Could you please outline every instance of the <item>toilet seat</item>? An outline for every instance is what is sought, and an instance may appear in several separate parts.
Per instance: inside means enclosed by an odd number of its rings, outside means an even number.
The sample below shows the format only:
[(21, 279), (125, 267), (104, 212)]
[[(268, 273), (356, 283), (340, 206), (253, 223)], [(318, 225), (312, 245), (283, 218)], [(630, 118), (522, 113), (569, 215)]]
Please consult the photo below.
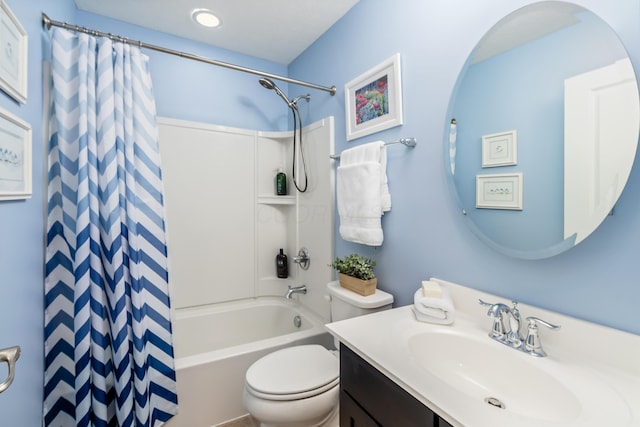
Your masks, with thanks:
[(339, 382), (339, 360), (327, 349), (319, 345), (312, 344), (289, 347), (270, 353), (257, 361), (246, 371), (245, 380), (247, 391), (259, 398), (270, 400), (294, 400), (312, 397), (338, 386)]

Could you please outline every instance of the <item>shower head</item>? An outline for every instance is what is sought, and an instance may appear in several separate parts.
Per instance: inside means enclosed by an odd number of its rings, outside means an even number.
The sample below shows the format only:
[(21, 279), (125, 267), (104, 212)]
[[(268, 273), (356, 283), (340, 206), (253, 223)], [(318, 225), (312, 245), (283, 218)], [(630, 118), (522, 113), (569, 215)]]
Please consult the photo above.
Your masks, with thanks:
[(274, 90), (284, 101), (290, 108), (292, 108), (296, 105), (291, 101), (286, 97), (286, 96), (273, 81), (267, 78), (261, 78), (260, 80), (259, 78), (259, 83), (265, 88), (270, 90)]
[(260, 80), (259, 78), (259, 83), (265, 88), (270, 90), (275, 88), (276, 87), (275, 83), (271, 80), (267, 78), (261, 78)]

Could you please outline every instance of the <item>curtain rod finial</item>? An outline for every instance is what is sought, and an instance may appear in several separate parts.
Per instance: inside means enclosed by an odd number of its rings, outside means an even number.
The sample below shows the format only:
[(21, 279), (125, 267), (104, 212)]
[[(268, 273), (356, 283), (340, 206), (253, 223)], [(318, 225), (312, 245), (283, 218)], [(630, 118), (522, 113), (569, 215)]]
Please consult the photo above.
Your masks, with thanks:
[(52, 24), (51, 23), (51, 19), (44, 13), (42, 13), (42, 18), (43, 24), (47, 27), (45, 28), (50, 29)]

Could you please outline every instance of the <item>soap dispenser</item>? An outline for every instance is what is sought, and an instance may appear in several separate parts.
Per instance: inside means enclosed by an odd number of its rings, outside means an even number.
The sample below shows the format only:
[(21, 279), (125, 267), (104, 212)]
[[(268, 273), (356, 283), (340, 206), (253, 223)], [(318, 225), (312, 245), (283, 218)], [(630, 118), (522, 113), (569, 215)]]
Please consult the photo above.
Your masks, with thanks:
[(282, 248), (280, 248), (279, 253), (276, 257), (275, 261), (276, 263), (276, 272), (278, 278), (288, 278), (288, 262), (287, 255), (284, 253)]

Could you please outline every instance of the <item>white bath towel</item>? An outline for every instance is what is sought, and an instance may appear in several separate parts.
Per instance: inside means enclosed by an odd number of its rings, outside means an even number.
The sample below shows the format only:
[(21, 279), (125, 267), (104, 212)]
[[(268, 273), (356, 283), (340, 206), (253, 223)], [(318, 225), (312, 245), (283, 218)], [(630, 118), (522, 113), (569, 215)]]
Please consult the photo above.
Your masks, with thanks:
[(440, 324), (452, 324), (455, 318), (455, 310), (453, 302), (447, 289), (443, 287), (442, 290), (442, 297), (438, 298), (425, 297), (421, 286), (415, 293), (413, 309), (417, 320), (425, 322)]
[(349, 241), (374, 246), (381, 246), (383, 239), (383, 234), (381, 224), (381, 215), (391, 209), (391, 198), (388, 188), (386, 172), (386, 147), (382, 141), (362, 145), (343, 151), (340, 156), (340, 164), (337, 175), (337, 195), (338, 211), (340, 218), (340, 226), (339, 230), (342, 238)]

